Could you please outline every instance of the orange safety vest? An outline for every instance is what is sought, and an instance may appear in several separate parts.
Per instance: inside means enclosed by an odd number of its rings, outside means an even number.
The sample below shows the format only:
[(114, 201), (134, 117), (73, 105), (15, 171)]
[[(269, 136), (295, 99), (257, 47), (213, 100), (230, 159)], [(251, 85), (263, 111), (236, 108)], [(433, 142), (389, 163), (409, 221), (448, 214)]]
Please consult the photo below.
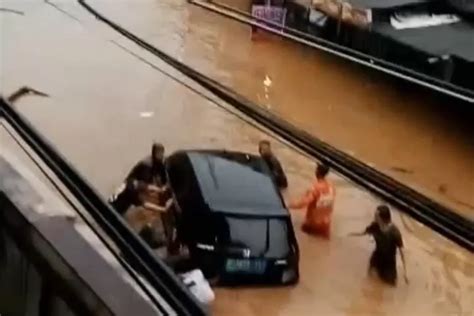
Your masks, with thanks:
[(294, 208), (302, 208), (306, 207), (306, 217), (302, 227), (303, 231), (311, 234), (320, 235), (329, 238), (330, 234), (330, 228), (335, 196), (335, 190), (332, 184), (329, 181), (325, 180), (316, 180), (312, 187), (301, 200), (291, 206)]

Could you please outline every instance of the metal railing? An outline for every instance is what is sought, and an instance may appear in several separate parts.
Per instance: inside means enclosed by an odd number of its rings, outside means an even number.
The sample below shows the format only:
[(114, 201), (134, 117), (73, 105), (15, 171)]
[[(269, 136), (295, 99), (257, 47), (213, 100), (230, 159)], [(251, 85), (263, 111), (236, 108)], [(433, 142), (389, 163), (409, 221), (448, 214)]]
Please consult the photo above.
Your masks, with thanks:
[[(176, 276), (173, 271), (154, 255), (150, 249), (125, 223), (121, 216), (111, 208), (79, 173), (29, 122), (4, 99), (0, 97), (0, 119), (4, 119), (47, 166), (85, 209), (120, 250), (131, 266), (142, 274), (145, 280), (150, 284), (178, 315), (207, 315), (200, 304)], [(157, 307), (163, 310), (162, 305)]]

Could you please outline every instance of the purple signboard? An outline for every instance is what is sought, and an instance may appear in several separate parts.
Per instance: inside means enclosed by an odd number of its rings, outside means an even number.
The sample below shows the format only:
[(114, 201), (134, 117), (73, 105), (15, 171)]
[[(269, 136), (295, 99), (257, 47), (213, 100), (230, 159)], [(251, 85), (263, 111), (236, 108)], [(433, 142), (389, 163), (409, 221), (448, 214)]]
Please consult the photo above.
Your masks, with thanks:
[(272, 22), (279, 25), (284, 26), (286, 17), (286, 8), (272, 6), (266, 5), (253, 5), (252, 8), (252, 16), (253, 16), (260, 19)]

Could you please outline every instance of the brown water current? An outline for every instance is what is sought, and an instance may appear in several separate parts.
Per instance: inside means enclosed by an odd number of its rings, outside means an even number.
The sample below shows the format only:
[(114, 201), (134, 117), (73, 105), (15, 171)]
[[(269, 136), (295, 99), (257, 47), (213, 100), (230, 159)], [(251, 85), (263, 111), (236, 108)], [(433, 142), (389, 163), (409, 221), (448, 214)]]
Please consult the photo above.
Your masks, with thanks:
[[(229, 113), (229, 106), (219, 101), (211, 102), (212, 97), (180, 74), (98, 22), (72, 0), (54, 2), (62, 11), (39, 0), (24, 1), (0, 1), (0, 6), (22, 11), (25, 15), (0, 13), (1, 40), (0, 91), (6, 94), (25, 84), (50, 94), (49, 99), (29, 96), (17, 101), (16, 106), (104, 196), (110, 194), (135, 162), (147, 154), (152, 140), (162, 141), (169, 152), (182, 148), (226, 148), (255, 152), (258, 141), (269, 136)], [(107, 14), (169, 52), (266, 106), (314, 134), (389, 172), (392, 167), (414, 171), (398, 176), (433, 193), (438, 184), (445, 184), (447, 195), (467, 201), (472, 196), (459, 193), (472, 185), (472, 165), (467, 161), (473, 145), (465, 131), (467, 125), (455, 122), (447, 104), (445, 108), (415, 89), (401, 90), (381, 77), (296, 45), (278, 40), (251, 43), (248, 28), (190, 6), (184, 1), (161, 0), (99, 1), (90, 1)], [(327, 241), (307, 236), (299, 231), (304, 212), (293, 212), (293, 220), (301, 250), (301, 282), (293, 287), (271, 288), (218, 288), (212, 309), (215, 315), (436, 315), (474, 315), (474, 256), (394, 209), (394, 220), (404, 236), (410, 282), (391, 289), (366, 276), (367, 263), (374, 244), (367, 238), (348, 238), (347, 234), (364, 228), (372, 220), (374, 208), (380, 201), (336, 174), (330, 174), (338, 192), (331, 240)], [(286, 195), (289, 199), (299, 196), (311, 182), (315, 163), (274, 138), (274, 147), (289, 176), (290, 188)], [(8, 135), (0, 129), (0, 148), (12, 145)], [(188, 83), (191, 90), (177, 81)], [(420, 179), (433, 186), (424, 186)]]
[[(91, 0), (99, 9), (146, 40), (213, 78), (218, 80), (312, 134), (462, 213), (472, 218), (474, 213), (474, 138), (470, 136), (474, 131), (474, 106), (463, 104), (434, 95), (423, 89), (396, 81), (385, 76), (298, 44), (273, 37), (252, 41), (249, 27), (200, 8), (188, 5), (185, 1), (122, 1), (111, 6), (108, 1)], [(242, 10), (249, 9), (249, 0), (217, 0)]]

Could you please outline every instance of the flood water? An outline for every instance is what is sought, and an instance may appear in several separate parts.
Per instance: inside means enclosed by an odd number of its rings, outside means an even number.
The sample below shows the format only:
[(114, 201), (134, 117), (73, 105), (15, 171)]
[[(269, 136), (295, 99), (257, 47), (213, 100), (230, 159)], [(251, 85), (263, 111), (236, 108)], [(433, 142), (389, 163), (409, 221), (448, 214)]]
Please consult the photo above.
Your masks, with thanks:
[[(250, 27), (197, 7), (190, 6), (184, 1), (122, 1), (112, 7), (107, 1), (93, 0), (97, 7), (146, 40), (206, 74), (233, 88), (250, 99), (283, 117), (304, 130), (436, 199), (469, 217), (474, 217), (474, 144), (473, 131), (474, 105), (463, 104), (434, 95), (416, 86), (408, 85), (298, 44), (273, 37), (251, 41)], [(249, 0), (219, 0), (226, 4), (244, 10), (249, 8)]]
[[(0, 1), (1, 6), (21, 11), (24, 15), (0, 13), (1, 37), (1, 91), (6, 94), (25, 84), (50, 94), (51, 98), (25, 97), (15, 105), (77, 168), (104, 196), (110, 194), (135, 162), (147, 154), (152, 140), (162, 141), (169, 152), (182, 148), (227, 148), (255, 152), (258, 141), (269, 136), (229, 113), (230, 107), (222, 102), (216, 102), (200, 88), (152, 56), (99, 23), (72, 0), (55, 2), (63, 12), (39, 0), (23, 1)], [(410, 284), (391, 289), (366, 276), (366, 267), (373, 245), (368, 238), (348, 238), (347, 234), (364, 228), (372, 220), (374, 207), (381, 202), (335, 174), (330, 177), (338, 191), (332, 239), (328, 242), (302, 234), (299, 228), (305, 214), (296, 212), (292, 215), (301, 251), (301, 281), (296, 287), (282, 288), (262, 288), (216, 289), (217, 298), (211, 309), (217, 315), (410, 315), (474, 315), (474, 256), (397, 211), (393, 218), (403, 233), (406, 247)], [(329, 141), (339, 130), (341, 135), (356, 133), (360, 123), (350, 122), (351, 114), (372, 128), (365, 131), (366, 146), (373, 142), (384, 144), (375, 134), (386, 135), (374, 128), (392, 124), (388, 112), (382, 112), (382, 105), (373, 100), (371, 113), (379, 113), (373, 121), (353, 109), (344, 117), (343, 107), (345, 100), (331, 96), (330, 90), (322, 89), (321, 100), (333, 100), (335, 109), (329, 111), (324, 102), (305, 101), (318, 86), (348, 82), (353, 84), (342, 90), (332, 87), (332, 94), (341, 94), (350, 87), (358, 88), (357, 78), (346, 79), (350, 76), (367, 76), (364, 71), (343, 64), (326, 56), (315, 57), (314, 52), (279, 40), (255, 44), (249, 41), (247, 28), (189, 6), (185, 1), (104, 1), (91, 2), (115, 19), (139, 32), (160, 47), (227, 84), (256, 99), (260, 96), (265, 100), (266, 85), (270, 108), (282, 114), (293, 109), (294, 116), (287, 115), (289, 120), (302, 120), (306, 109), (315, 111), (314, 128), (311, 120), (306, 120), (308, 130)], [(312, 179), (314, 163), (274, 138), (274, 146), (289, 176), (290, 188), (287, 197), (293, 198), (302, 194)], [(376, 81), (373, 85), (387, 87), (387, 93), (377, 90), (379, 100), (394, 100), (397, 94), (390, 84)], [(288, 61), (288, 79), (273, 59), (285, 60), (284, 55)], [(305, 56), (319, 66), (293, 61), (287, 56)], [(0, 135), (0, 146), (7, 144), (7, 135), (2, 131)], [(413, 116), (397, 112), (392, 108), (392, 112), (409, 121)], [(451, 162), (445, 170), (459, 167), (460, 162)], [(283, 91), (283, 79), (288, 86), (287, 95)], [(413, 163), (422, 166), (423, 162), (412, 157)], [(353, 93), (361, 98), (368, 90)], [(412, 100), (400, 93), (400, 101)], [(293, 66), (309, 77), (299, 76)], [(300, 90), (289, 78), (299, 81)], [(271, 86), (263, 84), (267, 75)], [(295, 99), (289, 103), (291, 90)], [(224, 40), (226, 34), (235, 37)], [(315, 76), (307, 75), (310, 68)], [(334, 110), (337, 115), (328, 117)], [(470, 171), (467, 167), (462, 176)]]

